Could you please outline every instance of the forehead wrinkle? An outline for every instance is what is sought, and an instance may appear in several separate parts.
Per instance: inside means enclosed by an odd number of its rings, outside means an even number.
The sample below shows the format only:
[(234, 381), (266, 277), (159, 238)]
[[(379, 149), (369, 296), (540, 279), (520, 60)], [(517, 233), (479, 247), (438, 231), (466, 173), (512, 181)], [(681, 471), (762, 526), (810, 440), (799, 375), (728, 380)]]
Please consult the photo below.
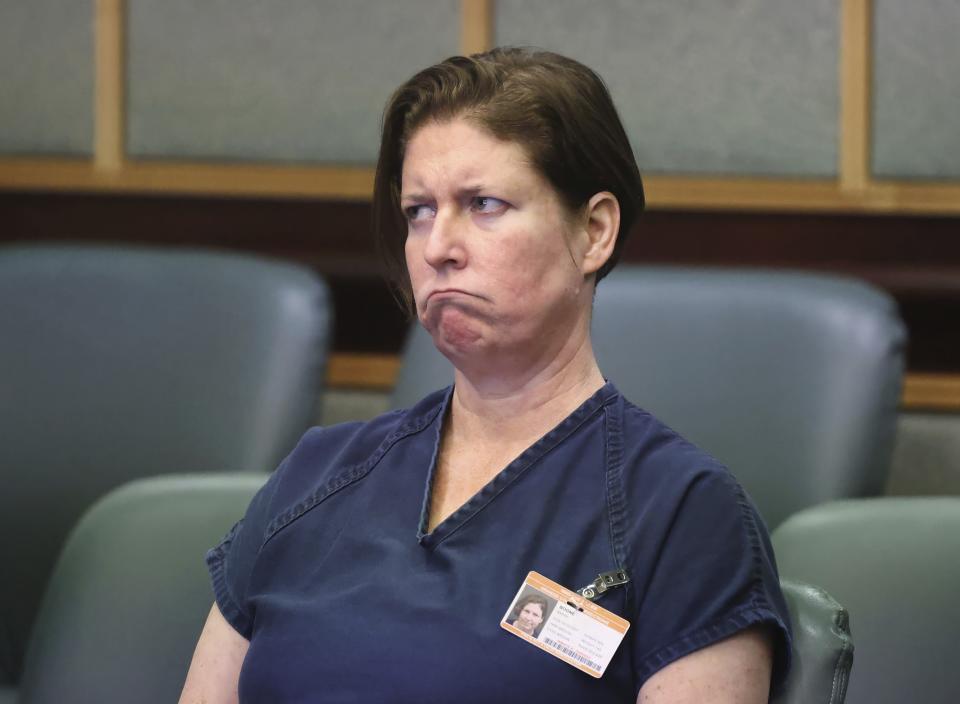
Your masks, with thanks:
[[(524, 186), (524, 174), (517, 173), (517, 168), (533, 174), (537, 181), (542, 179), (525, 148), (518, 143), (500, 140), (468, 123), (454, 124), (446, 123), (426, 126), (417, 132), (410, 141), (401, 172), (401, 197), (411, 197), (415, 194), (458, 192), (496, 190)], [(450, 143), (450, 127), (456, 130), (465, 127), (471, 132), (463, 142)]]

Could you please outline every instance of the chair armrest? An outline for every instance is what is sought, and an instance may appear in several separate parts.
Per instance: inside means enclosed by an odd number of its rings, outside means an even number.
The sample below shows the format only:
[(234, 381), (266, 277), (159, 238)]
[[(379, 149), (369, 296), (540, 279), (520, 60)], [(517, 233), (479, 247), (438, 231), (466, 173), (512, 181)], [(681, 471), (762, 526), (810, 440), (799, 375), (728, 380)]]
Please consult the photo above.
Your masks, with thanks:
[(802, 583), (784, 580), (781, 585), (790, 612), (794, 636), (791, 671), (781, 692), (771, 700), (771, 704), (842, 704), (845, 698), (849, 676), (853, 661), (854, 647), (849, 628), (848, 612), (822, 589)]

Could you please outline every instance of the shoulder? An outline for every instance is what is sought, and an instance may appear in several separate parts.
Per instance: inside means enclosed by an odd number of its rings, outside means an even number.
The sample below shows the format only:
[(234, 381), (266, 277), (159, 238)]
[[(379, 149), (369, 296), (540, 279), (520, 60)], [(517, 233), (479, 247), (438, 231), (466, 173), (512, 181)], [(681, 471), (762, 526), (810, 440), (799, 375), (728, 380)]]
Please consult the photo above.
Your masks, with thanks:
[(369, 474), (396, 443), (421, 433), (435, 420), (445, 407), (449, 394), (442, 391), (431, 395), (411, 409), (391, 412), (364, 423), (350, 423), (308, 430), (295, 447), (252, 499), (243, 518), (237, 522), (220, 543), (208, 552), (207, 561), (220, 611), (238, 633), (249, 639), (256, 607), (248, 599), (249, 589), (266, 546), (278, 533), (331, 496)]
[(391, 411), (365, 422), (350, 422), (308, 430), (270, 478), (262, 491), (261, 502), (266, 539), (286, 522), (308, 510), (326, 496), (367, 475), (396, 443), (421, 433), (435, 421), (445, 407), (448, 395), (448, 390), (441, 390), (430, 395), (411, 408)]
[(669, 496), (680, 497), (695, 487), (705, 485), (734, 499), (742, 491), (726, 466), (714, 457), (688, 440), (647, 411), (623, 399), (622, 408), (622, 445), (625, 489), (630, 494), (641, 493), (646, 494), (655, 493), (662, 499)]
[(765, 561), (767, 530), (755, 506), (734, 475), (723, 463), (688, 440), (646, 411), (626, 401), (623, 405), (623, 457), (619, 484), (623, 501), (623, 549), (628, 554), (646, 553), (645, 546), (656, 545), (680, 555), (691, 556), (706, 553), (749, 556)]
[(780, 681), (789, 666), (790, 633), (788, 612), (780, 590), (778, 576), (766, 526), (748, 495), (725, 465), (644, 410), (624, 401), (621, 406), (622, 440), (622, 463), (617, 486), (621, 492), (620, 531), (613, 531), (623, 561), (636, 579), (632, 583), (633, 613), (646, 627), (637, 637), (640, 682), (670, 662), (755, 625), (766, 624), (776, 631), (775, 681)]

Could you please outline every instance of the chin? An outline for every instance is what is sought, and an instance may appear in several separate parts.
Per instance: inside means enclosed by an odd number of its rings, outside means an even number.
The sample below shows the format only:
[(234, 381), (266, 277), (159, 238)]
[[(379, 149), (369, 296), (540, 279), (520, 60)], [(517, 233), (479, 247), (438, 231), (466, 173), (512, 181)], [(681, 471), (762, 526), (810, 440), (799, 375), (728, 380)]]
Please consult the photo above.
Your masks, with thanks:
[(458, 332), (443, 331), (443, 332), (432, 332), (435, 347), (457, 367), (459, 362), (468, 360), (472, 355), (482, 350), (481, 338), (475, 335)]
[(442, 306), (430, 306), (425, 314), (421, 318), (421, 322), (431, 335), (437, 348), (446, 356), (459, 356), (483, 346), (483, 324), (470, 311), (458, 306), (444, 305)]

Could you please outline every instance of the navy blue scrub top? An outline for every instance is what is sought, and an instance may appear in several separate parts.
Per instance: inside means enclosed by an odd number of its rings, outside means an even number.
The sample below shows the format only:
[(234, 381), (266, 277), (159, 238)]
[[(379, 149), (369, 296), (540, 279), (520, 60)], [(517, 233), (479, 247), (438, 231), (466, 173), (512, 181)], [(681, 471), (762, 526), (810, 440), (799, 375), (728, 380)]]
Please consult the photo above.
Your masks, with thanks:
[[(244, 519), (207, 556), (218, 606), (229, 623), (251, 643), (238, 682), (241, 702), (634, 702), (644, 681), (668, 663), (754, 624), (770, 624), (776, 643), (774, 682), (780, 682), (788, 669), (790, 632), (788, 616), (766, 530), (750, 500), (724, 467), (627, 400), (609, 383), (510, 464), (458, 510), (428, 533), (429, 489), (451, 389), (430, 395), (411, 410), (388, 413), (370, 422), (311, 429), (253, 500)], [(595, 679), (500, 628), (499, 623), (531, 569), (573, 590), (590, 583), (601, 571), (627, 569), (632, 583), (605, 593), (597, 603), (629, 620), (631, 627), (602, 678)]]

